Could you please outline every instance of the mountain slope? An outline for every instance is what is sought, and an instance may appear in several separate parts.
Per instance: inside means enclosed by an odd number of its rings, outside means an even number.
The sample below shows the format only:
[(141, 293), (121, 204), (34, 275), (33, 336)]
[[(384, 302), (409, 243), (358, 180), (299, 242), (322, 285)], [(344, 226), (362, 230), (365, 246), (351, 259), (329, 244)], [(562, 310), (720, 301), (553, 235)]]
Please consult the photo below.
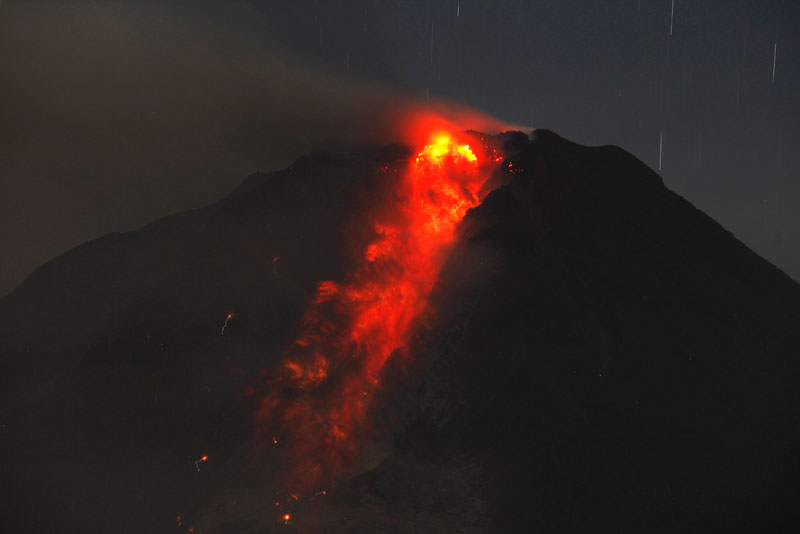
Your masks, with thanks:
[[(466, 299), (468, 328), (454, 358), (458, 387), (466, 407), (463, 441), (472, 441), (483, 465), (495, 465), (500, 523), (518, 531), (533, 524), (545, 530), (686, 531), (779, 529), (797, 501), (798, 402), (794, 384), (798, 377), (800, 299), (797, 284), (748, 249), (708, 217), (665, 188), (656, 174), (615, 147), (588, 148), (575, 146), (547, 132), (540, 132), (535, 142), (512, 162), (527, 171), (488, 197), (464, 222), (465, 244), (443, 286), (452, 285), (443, 301)], [(475, 292), (475, 273), (464, 276), (462, 265), (475, 265), (487, 248), (493, 260), (484, 262), (485, 285)], [(516, 438), (529, 436), (525, 447)]]
[[(618, 147), (581, 147), (542, 129), (532, 139), (516, 133), (492, 139), (505, 154), (493, 192), (459, 224), (459, 237), (431, 298), (432, 315), (406, 352), (394, 355), (385, 369), (382, 392), (369, 408), (379, 431), (352, 477), (319, 497), (305, 496), (273, 508), (272, 464), (277, 460), (270, 437), (254, 433), (254, 417), (267, 379), (280, 363), (318, 281), (343, 278), (363, 244), (361, 225), (392, 178), (385, 169), (402, 170), (412, 153), (399, 146), (352, 155), (303, 157), (285, 171), (252, 177), (215, 206), (162, 219), (134, 233), (113, 234), (75, 249), (40, 268), (0, 304), (0, 353), (4, 378), (2, 460), (8, 526), (18, 530), (107, 531), (266, 531), (559, 531), (777, 531), (791, 519), (798, 497), (798, 374), (800, 291), (797, 284), (683, 199), (666, 189), (657, 174)], [(221, 327), (228, 313), (234, 314), (222, 336)]]

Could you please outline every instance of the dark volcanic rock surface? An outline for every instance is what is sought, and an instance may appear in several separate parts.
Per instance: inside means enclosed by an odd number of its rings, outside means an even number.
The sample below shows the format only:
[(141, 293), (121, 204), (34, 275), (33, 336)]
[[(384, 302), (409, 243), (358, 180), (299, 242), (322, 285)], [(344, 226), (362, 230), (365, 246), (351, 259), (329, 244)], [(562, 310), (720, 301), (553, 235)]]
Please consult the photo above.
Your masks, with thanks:
[[(507, 159), (495, 190), (460, 224), (458, 241), (431, 300), (436, 314), (420, 331), (407, 356), (397, 355), (386, 368), (385, 390), (372, 406), (373, 417), (388, 429), (382, 442), (365, 448), (366, 460), (355, 476), (319, 499), (295, 502), (289, 526), (278, 522), (270, 488), (259, 487), (263, 469), (252, 423), (263, 381), (280, 362), (319, 279), (341, 279), (365, 238), (358, 228), (392, 176), (381, 168), (400, 169), (409, 153), (400, 146), (346, 157), (309, 156), (282, 172), (250, 177), (226, 199), (211, 207), (166, 218), (135, 232), (110, 235), (77, 248), (38, 269), (0, 304), (0, 362), (3, 378), (0, 439), (4, 531), (117, 532), (243, 532), (271, 530), (337, 532), (632, 532), (787, 531), (797, 518), (798, 493), (800, 309), (798, 285), (685, 200), (666, 189), (654, 172), (618, 147), (582, 147), (540, 129), (532, 137), (505, 135)], [(228, 312), (236, 313), (222, 337), (219, 331)], [(193, 462), (205, 453), (210, 457), (197, 473)]]

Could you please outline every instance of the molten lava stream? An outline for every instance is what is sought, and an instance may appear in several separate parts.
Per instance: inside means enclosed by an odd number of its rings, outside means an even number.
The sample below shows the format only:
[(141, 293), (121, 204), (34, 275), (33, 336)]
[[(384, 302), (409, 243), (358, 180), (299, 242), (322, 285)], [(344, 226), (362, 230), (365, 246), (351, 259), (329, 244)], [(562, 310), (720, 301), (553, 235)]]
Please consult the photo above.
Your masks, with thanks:
[(326, 281), (320, 283), (315, 298), (304, 316), (301, 333), (289, 353), (273, 393), (264, 400), (260, 416), (267, 424), (278, 425), (290, 434), (288, 486), (296, 492), (311, 491), (343, 474), (356, 457), (356, 435), (365, 418), (368, 400), (379, 382), (381, 369), (393, 351), (407, 345), (415, 322), (425, 309), (428, 297), (437, 279), (457, 224), (469, 209), (480, 203), (479, 192), (490, 174), (467, 144), (457, 144), (452, 135), (441, 133), (433, 137), (410, 164), (398, 187), (399, 202), (385, 210), (373, 227), (376, 237), (366, 249), (361, 261), (342, 283)]

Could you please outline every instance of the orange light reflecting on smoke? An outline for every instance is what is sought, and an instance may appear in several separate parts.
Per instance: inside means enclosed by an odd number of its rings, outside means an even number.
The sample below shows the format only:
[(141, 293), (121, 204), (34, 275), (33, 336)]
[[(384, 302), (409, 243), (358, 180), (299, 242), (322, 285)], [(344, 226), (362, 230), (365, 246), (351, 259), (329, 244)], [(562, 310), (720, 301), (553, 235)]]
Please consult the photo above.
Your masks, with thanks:
[(279, 397), (278, 391), (264, 400), (261, 413), (265, 421), (286, 425), (292, 435), (290, 486), (306, 489), (339, 475), (355, 457), (357, 436), (366, 414), (369, 393), (378, 386), (382, 368), (393, 352), (407, 345), (414, 327), (426, 308), (428, 297), (436, 282), (457, 225), (469, 209), (480, 203), (479, 193), (491, 170), (484, 166), (468, 144), (458, 142), (453, 134), (438, 129), (409, 164), (396, 189), (393, 201), (372, 224), (374, 237), (363, 253), (362, 259), (342, 282), (324, 281), (318, 284), (316, 295), (303, 319), (302, 331), (286, 361), (276, 389), (295, 391), (289, 399)]

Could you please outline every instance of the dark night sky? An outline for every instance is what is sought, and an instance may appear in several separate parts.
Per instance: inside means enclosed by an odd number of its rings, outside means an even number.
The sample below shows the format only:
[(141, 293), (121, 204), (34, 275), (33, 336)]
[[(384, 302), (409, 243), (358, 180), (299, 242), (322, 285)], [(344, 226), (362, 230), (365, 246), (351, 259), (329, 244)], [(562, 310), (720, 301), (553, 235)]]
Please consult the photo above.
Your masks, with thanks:
[(774, 0), (676, 1), (670, 36), (671, 0), (548, 0), (325, 1), (321, 0), (225, 2), (0, 2), (0, 258), (0, 295), (6, 294), (37, 266), (73, 246), (109, 232), (134, 229), (162, 215), (207, 204), (220, 198), (251, 172), (280, 169), (304, 151), (343, 139), (355, 142), (374, 137), (369, 121), (373, 110), (392, 102), (398, 92), (456, 100), (513, 123), (548, 128), (580, 144), (618, 144), (657, 170), (662, 135), (662, 175), (666, 183), (795, 279), (800, 279), (800, 62), (800, 2)]

